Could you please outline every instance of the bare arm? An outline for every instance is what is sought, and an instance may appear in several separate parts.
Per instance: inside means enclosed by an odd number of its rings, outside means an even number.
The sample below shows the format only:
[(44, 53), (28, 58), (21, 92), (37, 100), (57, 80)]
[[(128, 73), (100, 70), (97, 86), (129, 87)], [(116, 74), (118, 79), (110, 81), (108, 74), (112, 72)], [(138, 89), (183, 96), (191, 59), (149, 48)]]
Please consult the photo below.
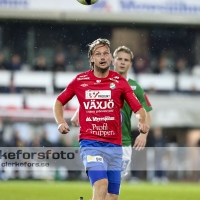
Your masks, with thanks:
[[(148, 132), (146, 134), (140, 133), (137, 137), (134, 143), (133, 148), (135, 148), (135, 150), (139, 150), (137, 151), (143, 150), (146, 145), (147, 138)], [(146, 114), (147, 118), (146, 116), (146, 122), (149, 127), (150, 127), (151, 123), (151, 117), (150, 112), (147, 112)]]
[(64, 118), (63, 113), (63, 106), (61, 102), (57, 100), (56, 100), (53, 107), (53, 111), (55, 119), (58, 125), (58, 129), (60, 133), (65, 134), (69, 132), (70, 131), (69, 127)]
[(78, 127), (79, 125), (79, 107), (75, 112), (72, 118), (71, 117), (71, 122), (73, 126)]
[(147, 133), (149, 131), (149, 127), (147, 123), (147, 119), (146, 110), (145, 112), (144, 108), (140, 108), (135, 114), (136, 114), (136, 117), (138, 121), (138, 129), (140, 133)]
[[(151, 117), (150, 112), (147, 112), (147, 124), (150, 128), (151, 122)], [(148, 133), (147, 132), (147, 134), (148, 134)]]

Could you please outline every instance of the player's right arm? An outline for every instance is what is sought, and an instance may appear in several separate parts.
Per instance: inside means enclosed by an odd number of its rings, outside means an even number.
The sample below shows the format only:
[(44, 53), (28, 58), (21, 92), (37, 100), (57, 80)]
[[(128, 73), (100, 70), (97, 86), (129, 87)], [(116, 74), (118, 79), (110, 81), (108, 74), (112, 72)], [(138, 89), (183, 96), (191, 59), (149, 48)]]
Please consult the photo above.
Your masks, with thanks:
[(67, 134), (70, 130), (70, 129), (63, 116), (63, 107), (62, 103), (58, 100), (56, 100), (53, 107), (53, 111), (56, 122), (58, 124), (58, 128), (59, 132), (63, 134)]
[(145, 113), (147, 114), (147, 123), (149, 126), (150, 128), (151, 122), (151, 117), (150, 112)]
[(56, 121), (58, 125), (58, 129), (60, 133), (65, 134), (66, 134), (70, 131), (69, 127), (64, 118), (63, 106), (70, 101), (75, 94), (74, 90), (75, 80), (77, 79), (74, 79), (66, 88), (63, 92), (59, 94), (54, 104), (53, 109), (54, 116)]

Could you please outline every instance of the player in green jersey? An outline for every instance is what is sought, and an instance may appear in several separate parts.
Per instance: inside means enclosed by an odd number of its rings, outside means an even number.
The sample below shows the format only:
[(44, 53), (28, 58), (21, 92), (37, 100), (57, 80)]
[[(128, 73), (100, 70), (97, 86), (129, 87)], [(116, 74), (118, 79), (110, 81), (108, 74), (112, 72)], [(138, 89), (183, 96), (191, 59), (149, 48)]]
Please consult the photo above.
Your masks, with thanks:
[[(151, 119), (149, 111), (151, 111), (152, 107), (144, 91), (141, 87), (136, 81), (129, 78), (128, 77), (128, 71), (132, 66), (133, 54), (131, 50), (127, 47), (125, 46), (120, 46), (114, 51), (113, 55), (114, 59), (113, 58), (114, 71), (118, 72), (121, 75), (127, 80), (133, 90), (134, 93), (146, 111), (147, 113), (147, 123), (150, 127), (151, 121)], [(125, 101), (124, 105), (121, 111), (122, 127), (122, 141), (123, 151), (122, 176), (127, 175), (127, 171), (130, 165), (131, 159), (132, 150), (131, 125), (131, 121), (132, 111), (131, 109)], [(136, 150), (141, 151), (139, 150), (145, 149), (144, 148), (146, 144), (147, 134), (140, 133), (137, 137), (135, 141), (133, 146)]]

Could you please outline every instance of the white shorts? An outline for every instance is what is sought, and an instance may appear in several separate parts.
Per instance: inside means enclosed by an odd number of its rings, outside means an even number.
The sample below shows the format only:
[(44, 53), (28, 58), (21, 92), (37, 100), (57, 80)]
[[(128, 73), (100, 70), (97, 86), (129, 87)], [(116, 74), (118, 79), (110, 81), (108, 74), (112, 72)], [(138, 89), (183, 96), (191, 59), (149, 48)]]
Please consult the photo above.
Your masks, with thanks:
[(122, 167), (121, 176), (126, 176), (130, 170), (130, 166), (132, 153), (132, 147), (131, 145), (129, 146), (123, 146), (122, 149), (123, 153), (122, 160)]

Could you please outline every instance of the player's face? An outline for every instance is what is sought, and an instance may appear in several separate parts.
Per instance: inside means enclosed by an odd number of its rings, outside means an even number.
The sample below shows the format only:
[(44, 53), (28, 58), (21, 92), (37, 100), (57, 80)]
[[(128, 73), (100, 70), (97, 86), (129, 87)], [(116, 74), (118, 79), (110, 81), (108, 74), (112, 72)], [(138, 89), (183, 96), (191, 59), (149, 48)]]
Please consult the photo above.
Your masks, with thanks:
[(114, 69), (114, 70), (120, 74), (124, 74), (126, 75), (128, 70), (132, 65), (131, 59), (131, 55), (125, 52), (121, 51), (122, 52), (118, 52), (116, 58), (115, 57), (113, 61)]
[(108, 70), (110, 66), (112, 60), (112, 56), (110, 52), (110, 50), (108, 46), (104, 46), (100, 44), (101, 45), (96, 45), (93, 51), (93, 53), (91, 57), (90, 56), (90, 61), (94, 63), (94, 69), (99, 70)]

